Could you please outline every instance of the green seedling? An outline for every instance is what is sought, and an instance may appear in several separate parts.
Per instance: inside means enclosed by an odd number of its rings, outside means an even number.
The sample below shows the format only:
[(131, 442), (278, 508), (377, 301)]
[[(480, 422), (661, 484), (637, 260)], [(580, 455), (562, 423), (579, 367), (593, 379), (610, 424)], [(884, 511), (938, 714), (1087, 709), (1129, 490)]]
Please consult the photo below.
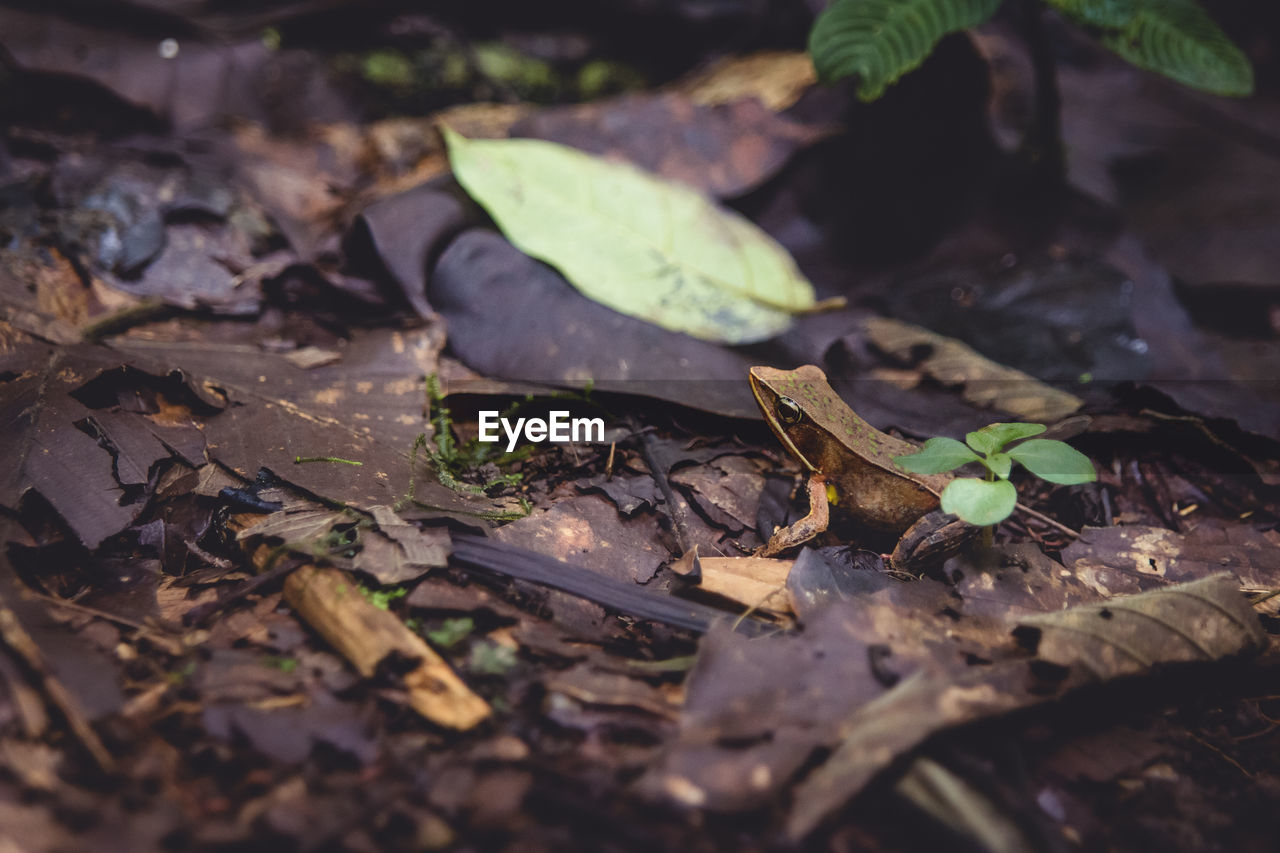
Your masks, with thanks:
[(371, 604), (381, 610), (388, 610), (392, 602), (406, 596), (409, 591), (403, 587), (394, 587), (383, 589), (373, 589), (362, 585), (357, 588), (362, 596)]
[(296, 671), (299, 662), (296, 658), (281, 656), (268, 656), (263, 659), (263, 664), (271, 668), (277, 669), (286, 674), (291, 674)]
[[(501, 443), (481, 442), (476, 437), (460, 445), (454, 434), (451, 412), (444, 402), (445, 396), (437, 376), (433, 373), (425, 379), (433, 436), (419, 435), (413, 445), (411, 453), (411, 476), (406, 501), (416, 503), (415, 490), (419, 456), (425, 454), (440, 484), (458, 493), (479, 497), (498, 486), (519, 486), (523, 480), (522, 473), (501, 473), (479, 484), (462, 479), (490, 462), (498, 469), (529, 458), (535, 448), (531, 444), (505, 453), (501, 448)], [(560, 392), (550, 395), (552, 399), (568, 399), (595, 406), (595, 401), (590, 397), (594, 386), (589, 382), (581, 392)], [(524, 407), (534, 402), (535, 396), (530, 394), (513, 403), (500, 413), (500, 418), (512, 418)], [(519, 511), (492, 516), (495, 520), (508, 520), (527, 516), (533, 506), (521, 496)]]
[(1009, 478), (1015, 461), (1033, 474), (1051, 483), (1073, 485), (1096, 481), (1096, 470), (1089, 458), (1060, 440), (1031, 438), (1046, 431), (1044, 424), (996, 423), (967, 434), (965, 443), (946, 437), (935, 437), (928, 440), (918, 453), (894, 457), (894, 461), (904, 470), (926, 475), (946, 473), (976, 462), (985, 469), (985, 478), (956, 478), (947, 485), (941, 495), (941, 508), (970, 524), (983, 527), (984, 544), (991, 545), (993, 527), (1008, 517), (1016, 507), (1017, 493)]
[[(450, 409), (444, 403), (444, 394), (436, 374), (427, 377), (426, 384), (434, 441), (429, 441), (421, 435), (414, 445), (415, 462), (417, 452), (425, 452), (431, 461), (442, 484), (456, 491), (480, 495), (488, 489), (500, 485), (519, 485), (523, 476), (517, 473), (501, 475), (481, 485), (462, 482), (459, 478), (466, 473), (492, 461), (498, 468), (525, 459), (532, 453), (532, 446), (522, 447), (510, 453), (501, 452), (499, 444), (482, 442), (473, 439), (459, 446), (454, 436)], [(501, 414), (505, 418), (521, 404), (517, 403)]]
[[(411, 449), (409, 488), (404, 500), (411, 503), (419, 503), (415, 498), (419, 455), (426, 455), (432, 470), (441, 484), (458, 493), (477, 497), (484, 496), (488, 489), (501, 485), (518, 486), (524, 477), (518, 473), (502, 474), (481, 484), (466, 482), (461, 477), (489, 462), (499, 467), (526, 459), (532, 451), (532, 446), (527, 446), (510, 453), (501, 452), (496, 444), (484, 443), (474, 439), (460, 446), (453, 433), (453, 423), (450, 410), (444, 403), (444, 394), (436, 374), (431, 374), (425, 379), (433, 436), (430, 440), (425, 434), (418, 436)], [(520, 500), (522, 510), (511, 515), (503, 514), (500, 519), (524, 517), (532, 509), (523, 496)]]
[(437, 649), (447, 649), (456, 645), (473, 632), (475, 625), (471, 617), (446, 618), (438, 629), (431, 630), (426, 633), (427, 638)]

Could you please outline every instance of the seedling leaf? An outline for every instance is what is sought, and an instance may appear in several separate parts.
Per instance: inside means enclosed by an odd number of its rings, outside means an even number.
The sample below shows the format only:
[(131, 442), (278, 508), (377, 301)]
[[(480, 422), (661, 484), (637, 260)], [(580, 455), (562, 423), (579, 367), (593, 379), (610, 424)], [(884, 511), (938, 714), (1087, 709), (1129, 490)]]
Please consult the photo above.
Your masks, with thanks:
[(1007, 518), (1013, 511), (1017, 498), (1016, 488), (1008, 480), (986, 481), (970, 478), (961, 478), (952, 481), (943, 491), (941, 497), (941, 507), (944, 512), (954, 514), (967, 523), (979, 526), (993, 525)]
[(988, 455), (985, 464), (990, 471), (997, 477), (1003, 479), (1007, 479), (1010, 474), (1012, 466), (1012, 459), (1008, 453), (1000, 452), (996, 452)]
[(1008, 452), (1009, 456), (1024, 466), (1035, 475), (1047, 481), (1064, 485), (1073, 485), (1095, 481), (1097, 477), (1093, 464), (1088, 457), (1063, 442), (1049, 439), (1032, 439), (1016, 446)]
[(967, 434), (966, 441), (970, 447), (979, 452), (989, 454), (999, 450), (1010, 442), (1043, 433), (1046, 429), (1045, 425), (1033, 423), (996, 423)]
[(961, 442), (947, 437), (936, 437), (928, 439), (918, 453), (894, 457), (894, 461), (902, 468), (913, 473), (929, 475), (947, 472), (971, 462), (980, 461), (979, 457)]

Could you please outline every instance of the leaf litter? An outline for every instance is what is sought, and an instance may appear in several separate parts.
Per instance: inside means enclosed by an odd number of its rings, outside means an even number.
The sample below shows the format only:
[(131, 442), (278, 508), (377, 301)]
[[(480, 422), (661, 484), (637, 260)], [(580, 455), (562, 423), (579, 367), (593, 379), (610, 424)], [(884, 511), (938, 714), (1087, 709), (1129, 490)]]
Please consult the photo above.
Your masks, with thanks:
[[(0, 499), (4, 578), (0, 756), (14, 785), (0, 803), (6, 829), (24, 849), (67, 849), (100, 842), (201, 849), (274, 840), (303, 847), (406, 849), (520, 840), (551, 849), (571, 838), (621, 847), (766, 849), (787, 839), (884, 847), (904, 829), (868, 811), (903, 796), (964, 835), (975, 832), (946, 802), (1017, 838), (1115, 839), (1097, 816), (1108, 813), (1142, 841), (1196, 838), (1229, 823), (1237, 799), (1271, 808), (1274, 701), (1256, 688), (1273, 666), (1275, 511), (1262, 410), (1231, 409), (1232, 386), (1178, 387), (1190, 362), (1153, 328), (1183, 328), (1186, 314), (1149, 280), (1133, 315), (1153, 366), (1179, 368), (1163, 402), (1139, 389), (1053, 388), (1034, 347), (998, 359), (926, 329), (885, 339), (864, 308), (797, 320), (786, 337), (741, 352), (634, 321), (582, 298), (559, 275), (516, 251), (461, 203), (423, 122), (377, 128), (339, 121), (290, 135), (238, 124), (228, 148), (236, 167), (166, 209), (136, 166), (199, 161), (198, 149), (171, 145), (55, 175), (60, 195), (31, 195), (29, 211), (111, 214), (108, 230), (46, 232), (68, 255), (27, 240), (4, 263), (0, 409), (13, 464)], [(798, 502), (786, 494), (797, 469), (755, 421), (746, 364), (820, 362), (872, 423), (922, 434), (963, 434), (1004, 411), (1053, 421), (1082, 405), (1095, 419), (1080, 441), (1104, 470), (1098, 507), (1020, 485), (1022, 498), (1071, 508), (1086, 525), (1073, 543), (1011, 521), (985, 558), (961, 555), (924, 579), (887, 575), (881, 555), (841, 541), (789, 561), (742, 560)], [(804, 165), (832, 155), (825, 124), (778, 113), (812, 83), (789, 73), (782, 94), (759, 82), (762, 102), (720, 99), (714, 74), (697, 82), (699, 108), (669, 94), (542, 112), (526, 104), (490, 115), (491, 136), (527, 132), (563, 138), (732, 195), (755, 188), (740, 210), (775, 212)], [(625, 423), (607, 446), (538, 449), (517, 460), (450, 457), (440, 449), (474, 435), (474, 405), (503, 408), (524, 393), (511, 379), (584, 389)], [(80, 142), (28, 133), (5, 138), (1, 160), (40, 174)], [(155, 48), (130, 41), (97, 78), (164, 112), (177, 108), (127, 70)], [(98, 316), (132, 302), (115, 285), (170, 300), (180, 313), (126, 315), (95, 346), (75, 342)], [(491, 382), (463, 384), (452, 423), (432, 409), (426, 378), (456, 369), (456, 357)], [(236, 229), (258, 227), (217, 200), (250, 199), (273, 220), (265, 250)], [(826, 243), (808, 205), (794, 206), (783, 243)], [(653, 125), (660, 116), (669, 141), (700, 128), (699, 145), (663, 145), (617, 128)], [(422, 433), (456, 471), (413, 460)], [(788, 601), (795, 626), (759, 618), (775, 598)], [(1118, 816), (1097, 789), (1108, 784), (1128, 795)], [(980, 394), (975, 370), (1016, 393)], [(702, 588), (676, 563), (696, 552)], [(1012, 752), (1030, 778), (1005, 771), (1000, 751)], [(824, 297), (834, 290), (829, 268), (811, 277)], [(74, 216), (22, 223), (27, 236)], [(173, 114), (183, 128), (208, 99)], [(57, 69), (90, 71), (70, 54)]]

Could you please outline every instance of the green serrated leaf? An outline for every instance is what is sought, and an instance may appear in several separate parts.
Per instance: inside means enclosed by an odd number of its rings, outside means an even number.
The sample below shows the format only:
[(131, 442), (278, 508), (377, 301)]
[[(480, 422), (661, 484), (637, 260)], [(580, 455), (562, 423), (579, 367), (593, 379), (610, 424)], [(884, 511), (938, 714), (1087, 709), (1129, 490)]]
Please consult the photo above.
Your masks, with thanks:
[(918, 453), (894, 457), (894, 461), (902, 468), (913, 473), (930, 475), (948, 472), (971, 462), (980, 461), (979, 457), (963, 444), (957, 440), (945, 437), (935, 437), (927, 440)]
[(522, 251), (557, 268), (583, 294), (619, 312), (706, 340), (739, 344), (767, 339), (788, 328), (791, 314), (814, 308), (814, 291), (784, 248), (743, 216), (720, 207), (690, 187), (649, 174), (629, 164), (604, 160), (559, 144), (533, 139), (470, 140), (444, 127), (453, 172), (466, 191), (487, 210), (509, 240)]
[(820, 80), (831, 82), (853, 75), (858, 77), (858, 97), (865, 101), (874, 100), (903, 75), (919, 66), (945, 35), (983, 23), (994, 13), (1002, 0), (837, 0), (816, 19), (809, 38), (809, 51)]
[(1031, 439), (1016, 446), (1007, 452), (1010, 457), (1024, 466), (1035, 475), (1049, 482), (1066, 485), (1073, 485), (1095, 481), (1097, 477), (1096, 470), (1088, 457), (1063, 442), (1050, 439)]
[(966, 435), (966, 443), (975, 450), (985, 454), (989, 454), (999, 450), (1012, 441), (1040, 434), (1046, 431), (1045, 425), (1030, 423), (994, 423)]
[(987, 468), (997, 477), (1004, 479), (1008, 479), (1012, 466), (1012, 459), (1008, 453), (1000, 452), (996, 452), (988, 455), (984, 462)]
[(1012, 483), (1004, 479), (991, 482), (970, 478), (959, 478), (948, 484), (941, 494), (941, 507), (944, 512), (954, 514), (966, 522), (978, 526), (993, 525), (1007, 518), (1012, 512), (1016, 504), (1017, 496), (1016, 490)]
[(1047, 0), (1048, 5), (1081, 24), (1088, 26), (1111, 29), (1123, 27), (1132, 19), (1140, 0)]
[(1194, 0), (1135, 0), (1136, 10), (1120, 29), (1102, 37), (1103, 44), (1133, 64), (1162, 74), (1188, 86), (1219, 95), (1246, 96), (1254, 92), (1253, 70), (1247, 57)]

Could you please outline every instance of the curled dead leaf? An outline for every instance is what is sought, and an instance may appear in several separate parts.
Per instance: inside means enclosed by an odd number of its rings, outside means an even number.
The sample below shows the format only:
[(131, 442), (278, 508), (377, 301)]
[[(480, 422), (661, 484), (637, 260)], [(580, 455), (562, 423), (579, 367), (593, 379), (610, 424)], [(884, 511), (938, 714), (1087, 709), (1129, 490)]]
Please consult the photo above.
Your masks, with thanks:
[(1083, 401), (1073, 395), (1054, 388), (1027, 374), (992, 361), (962, 342), (914, 325), (883, 317), (869, 317), (863, 321), (865, 332), (875, 346), (897, 358), (912, 361), (918, 348), (925, 348), (930, 352), (918, 366), (923, 372), (943, 384), (962, 386), (964, 399), (974, 405), (1007, 413), (1031, 421), (1050, 422), (1070, 415), (1083, 405)]

